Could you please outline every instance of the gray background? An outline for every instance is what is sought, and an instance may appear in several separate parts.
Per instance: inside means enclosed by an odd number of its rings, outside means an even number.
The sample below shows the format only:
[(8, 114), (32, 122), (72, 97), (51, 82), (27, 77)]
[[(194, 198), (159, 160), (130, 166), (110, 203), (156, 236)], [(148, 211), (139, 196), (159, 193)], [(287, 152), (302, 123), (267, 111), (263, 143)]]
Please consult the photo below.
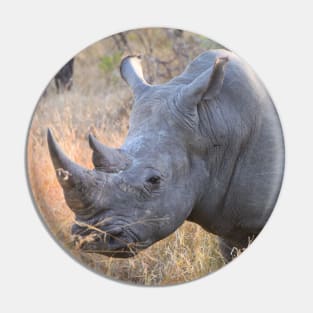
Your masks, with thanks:
[[(312, 76), (313, 62), (312, 25), (310, 1), (285, 2), (281, 1), (265, 1), (259, 2), (239, 1), (157, 1), (153, 2), (132, 0), (128, 2), (82, 1), (48, 1), (44, 2), (28, 1), (12, 1), (1, 5), (0, 13), (1, 55), (1, 115), (1, 211), (1, 295), (0, 310), (4, 312), (39, 311), (52, 312), (92, 312), (98, 310), (120, 312), (156, 312), (165, 311), (188, 312), (198, 310), (225, 312), (229, 310), (244, 312), (262, 312), (278, 310), (307, 312), (312, 311), (311, 289), (313, 254), (311, 246), (313, 209), (311, 199), (312, 177)], [(105, 279), (88, 270), (69, 257), (49, 235), (37, 216), (27, 187), (24, 164), (24, 154), (26, 135), (32, 113), (39, 96), (55, 72), (72, 56), (97, 40), (126, 29), (146, 26), (163, 26), (181, 28), (203, 34), (233, 50), (249, 62), (265, 83), (279, 111), (285, 133), (286, 143), (286, 171), (282, 190), (278, 203), (270, 220), (257, 240), (242, 256), (212, 275), (193, 282), (174, 287), (152, 288), (131, 286)]]

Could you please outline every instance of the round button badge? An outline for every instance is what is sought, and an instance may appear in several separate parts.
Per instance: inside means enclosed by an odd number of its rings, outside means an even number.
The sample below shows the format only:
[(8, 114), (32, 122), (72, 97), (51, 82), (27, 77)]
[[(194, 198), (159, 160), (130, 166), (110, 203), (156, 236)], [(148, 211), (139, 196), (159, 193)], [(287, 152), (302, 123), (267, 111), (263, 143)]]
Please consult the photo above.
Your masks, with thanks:
[(89, 268), (106, 277), (141, 285), (172, 285), (197, 279), (219, 269), (236, 258), (251, 245), (263, 228), (271, 214), (280, 191), (284, 169), (284, 143), (280, 121), (273, 102), (264, 85), (250, 66), (234, 52), (207, 38), (184, 30), (164, 28), (144, 28), (119, 33), (94, 43), (76, 55), (63, 66), (52, 79), (38, 101), (29, 129), (27, 149), (27, 167), (29, 182), (35, 204), (43, 221), (53, 236), (70, 255)]

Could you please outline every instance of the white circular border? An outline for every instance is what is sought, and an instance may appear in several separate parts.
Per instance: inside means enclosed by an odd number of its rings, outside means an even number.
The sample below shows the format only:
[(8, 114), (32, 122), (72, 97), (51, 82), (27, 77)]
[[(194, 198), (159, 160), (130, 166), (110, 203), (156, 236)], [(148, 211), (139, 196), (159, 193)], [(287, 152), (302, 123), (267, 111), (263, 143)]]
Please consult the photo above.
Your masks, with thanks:
[[(312, 23), (309, 2), (297, 1), (297, 5), (270, 1), (255, 2), (241, 1), (212, 3), (195, 0), (185, 4), (181, 1), (163, 1), (151, 2), (134, 0), (126, 3), (101, 1), (78, 3), (74, 1), (24, 2), (14, 1), (1, 6), (2, 55), (1, 60), (2, 91), (1, 116), (2, 211), (1, 236), (2, 240), (1, 275), (1, 289), (4, 293), (0, 305), (1, 311), (38, 311), (55, 312), (59, 310), (73, 312), (104, 310), (146, 312), (159, 312), (165, 311), (189, 312), (195, 310), (257, 312), (281, 310), (285, 312), (308, 311), (313, 309), (309, 281), (312, 277), (313, 254), (311, 244), (312, 203), (311, 199), (312, 173), (312, 87), (312, 46), (311, 35)], [(193, 282), (172, 287), (156, 288), (136, 287), (119, 283), (106, 279), (87, 270), (67, 255), (51, 238), (38, 218), (27, 187), (24, 161), (26, 134), (32, 114), (39, 96), (47, 83), (64, 62), (90, 44), (102, 38), (126, 29), (150, 26), (159, 26), (181, 28), (202, 34), (237, 52), (253, 67), (267, 87), (277, 107), (283, 126), (286, 142), (286, 170), (282, 191), (272, 217), (255, 243), (239, 258), (218, 272)]]

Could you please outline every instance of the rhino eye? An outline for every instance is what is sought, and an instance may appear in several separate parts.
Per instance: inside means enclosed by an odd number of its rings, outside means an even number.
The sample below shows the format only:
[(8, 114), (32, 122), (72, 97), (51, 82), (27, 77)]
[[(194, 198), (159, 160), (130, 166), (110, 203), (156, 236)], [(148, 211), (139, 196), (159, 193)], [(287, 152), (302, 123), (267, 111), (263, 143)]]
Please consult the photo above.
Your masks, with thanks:
[(151, 183), (152, 184), (159, 184), (160, 182), (160, 177), (155, 175), (153, 176), (148, 179), (147, 178), (147, 182)]

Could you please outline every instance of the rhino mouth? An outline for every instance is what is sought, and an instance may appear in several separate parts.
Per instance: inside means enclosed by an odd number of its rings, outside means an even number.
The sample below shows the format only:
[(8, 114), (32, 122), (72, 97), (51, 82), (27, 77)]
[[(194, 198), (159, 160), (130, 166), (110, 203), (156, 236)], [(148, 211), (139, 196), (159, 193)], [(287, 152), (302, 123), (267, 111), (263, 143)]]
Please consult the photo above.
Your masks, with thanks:
[(86, 253), (95, 253), (117, 258), (126, 258), (134, 256), (147, 246), (141, 242), (135, 232), (131, 229), (130, 224), (120, 220), (115, 221), (111, 218), (97, 219), (94, 218), (88, 221), (82, 221), (76, 220), (75, 224), (72, 227), (72, 236), (73, 234), (76, 248)]

